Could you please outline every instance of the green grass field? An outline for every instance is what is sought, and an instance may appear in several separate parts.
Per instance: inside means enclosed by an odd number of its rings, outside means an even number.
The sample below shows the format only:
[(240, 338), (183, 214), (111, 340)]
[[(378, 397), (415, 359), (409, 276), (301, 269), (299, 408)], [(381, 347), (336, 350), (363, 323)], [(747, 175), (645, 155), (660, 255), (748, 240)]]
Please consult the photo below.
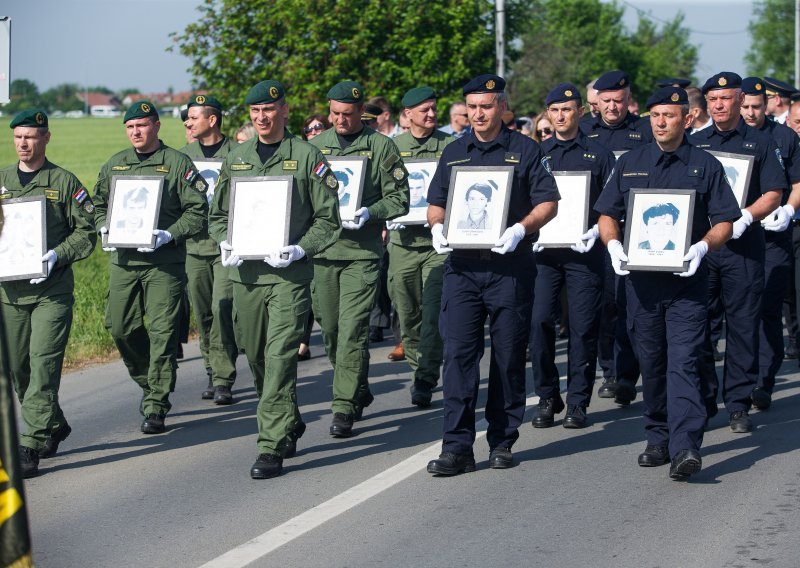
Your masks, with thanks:
[[(51, 139), (47, 148), (47, 156), (50, 161), (74, 173), (92, 194), (100, 168), (114, 153), (129, 147), (121, 117), (113, 118), (50, 119)], [(100, 361), (116, 354), (112, 339), (103, 324), (106, 299), (108, 288), (108, 256), (98, 245), (92, 255), (74, 266), (75, 278), (75, 301), (73, 326), (66, 354), (66, 366), (73, 367), (95, 361)], [(185, 143), (182, 123), (176, 118), (164, 117), (161, 124), (160, 138), (169, 146), (180, 149)], [(11, 131), (8, 127), (11, 117), (2, 117), (0, 121), (0, 167), (17, 162)]]

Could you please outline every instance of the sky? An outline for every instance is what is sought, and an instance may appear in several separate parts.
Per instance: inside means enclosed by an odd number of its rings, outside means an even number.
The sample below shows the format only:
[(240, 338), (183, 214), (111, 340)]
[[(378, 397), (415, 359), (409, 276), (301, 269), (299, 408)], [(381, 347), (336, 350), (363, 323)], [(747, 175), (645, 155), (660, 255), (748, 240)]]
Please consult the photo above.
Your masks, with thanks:
[[(0, 0), (0, 17), (9, 16), (12, 22), (11, 77), (32, 80), (42, 91), (59, 84), (102, 85), (114, 90), (136, 88), (145, 93), (189, 90), (191, 86), (190, 61), (181, 55), (164, 51), (173, 43), (168, 34), (183, 31), (186, 25), (199, 17), (200, 0)], [(744, 55), (750, 42), (747, 26), (752, 13), (752, 2), (741, 0), (698, 0), (691, 2), (680, 0), (617, 0), (625, 9), (625, 25), (634, 30), (638, 22), (637, 9), (645, 13), (657, 22), (670, 20), (681, 10), (686, 17), (684, 25), (692, 30), (691, 41), (701, 46), (696, 74), (701, 81), (721, 70), (745, 73)]]

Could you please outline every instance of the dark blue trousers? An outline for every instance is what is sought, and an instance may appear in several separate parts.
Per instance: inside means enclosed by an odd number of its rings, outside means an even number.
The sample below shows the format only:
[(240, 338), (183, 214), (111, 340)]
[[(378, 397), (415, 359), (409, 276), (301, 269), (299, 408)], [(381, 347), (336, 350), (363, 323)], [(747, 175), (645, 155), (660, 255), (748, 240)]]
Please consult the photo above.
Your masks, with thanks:
[(617, 306), (617, 321), (614, 350), (616, 375), (618, 381), (624, 381), (631, 385), (636, 385), (640, 374), (639, 363), (632, 342), (636, 340), (629, 332), (626, 324), (627, 320), (627, 297), (626, 282), (627, 276), (619, 276), (615, 274), (617, 290), (616, 298)]
[(475, 251), (474, 257), (457, 256), (455, 252), (445, 261), (440, 322), (440, 332), (444, 343), (443, 386), (443, 451), (471, 455), (475, 436), (475, 415), (480, 379), (479, 364), (484, 352), (484, 326), (488, 315), (491, 346), (491, 355), (485, 416), (488, 423), (487, 440), (489, 447), (511, 447), (518, 437), (518, 428), (522, 422), (525, 409), (525, 351), (530, 325), (533, 288), (536, 270), (531, 251), (509, 257)]
[(590, 402), (595, 378), (601, 301), (603, 290), (603, 257), (606, 253), (603, 247), (595, 247), (584, 255), (568, 249), (547, 249), (535, 254), (537, 273), (534, 289), (530, 344), (531, 361), (536, 394), (541, 398), (560, 398), (559, 374), (555, 362), (555, 318), (559, 305), (559, 295), (562, 287), (566, 286), (569, 321), (567, 388), (567, 404), (586, 407)]
[[(598, 364), (601, 368), (604, 379), (616, 377), (614, 350), (617, 322), (616, 281), (617, 277), (613, 270), (609, 256), (606, 251), (605, 247), (601, 247), (603, 259), (603, 286), (601, 306), (601, 314), (598, 343)], [(598, 242), (595, 247), (601, 246)]]
[(792, 263), (792, 244), (791, 229), (778, 233), (765, 231), (765, 270), (764, 289), (761, 312), (758, 386), (772, 394), (776, 375), (783, 361), (784, 349), (782, 312), (783, 304), (791, 279)]

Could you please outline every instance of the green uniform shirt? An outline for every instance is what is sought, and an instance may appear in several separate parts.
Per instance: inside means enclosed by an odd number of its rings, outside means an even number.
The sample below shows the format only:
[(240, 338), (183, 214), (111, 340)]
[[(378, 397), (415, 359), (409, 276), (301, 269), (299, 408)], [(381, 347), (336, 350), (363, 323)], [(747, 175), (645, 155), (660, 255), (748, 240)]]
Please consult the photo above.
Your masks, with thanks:
[[(232, 149), (223, 164), (209, 215), (209, 233), (217, 243), (227, 240), (229, 205), (232, 177), (248, 177), (292, 175), (293, 180), (289, 234), (289, 244), (297, 244), (305, 251), (306, 257), (284, 268), (274, 268), (260, 260), (247, 260), (239, 267), (230, 269), (231, 280), (247, 284), (271, 284), (285, 281), (300, 282), (310, 282), (313, 276), (313, 268), (309, 260), (337, 240), (341, 228), (336, 189), (336, 179), (319, 150), (286, 131), (283, 139), (274, 155), (263, 164), (256, 150), (258, 138), (254, 137)], [(321, 177), (314, 172), (319, 164), (324, 164), (326, 172)]]
[(74, 281), (71, 264), (89, 256), (94, 248), (97, 239), (94, 221), (94, 206), (88, 193), (77, 178), (70, 172), (46, 160), (43, 166), (32, 180), (25, 187), (21, 186), (17, 173), (18, 164), (0, 170), (0, 186), (6, 190), (0, 194), (0, 204), (4, 199), (39, 196), (44, 195), (46, 199), (46, 230), (47, 250), (53, 250), (58, 258), (50, 276), (40, 284), (30, 284), (29, 280), (9, 281), (0, 283), (0, 301), (5, 303), (28, 304), (36, 303), (40, 298), (73, 293)]
[[(217, 244), (209, 235), (206, 228), (198, 234), (187, 239), (186, 243), (187, 253), (197, 256), (217, 256), (220, 252)], [(201, 161), (211, 159), (224, 159), (232, 149), (238, 145), (232, 138), (225, 137), (222, 144), (212, 157), (206, 157), (203, 152), (200, 143), (196, 141), (189, 144), (179, 150), (188, 156), (194, 161), (198, 160)], [(207, 200), (210, 204), (214, 194), (210, 190), (207, 194)]]
[[(402, 159), (411, 159), (432, 158), (439, 159), (445, 146), (456, 138), (439, 130), (435, 129), (432, 134), (422, 145), (407, 131), (394, 139)], [(422, 225), (410, 225), (403, 229), (390, 231), (390, 242), (403, 246), (414, 247), (432, 247), (432, 239), (429, 227)]]
[(127, 176), (160, 176), (164, 178), (159, 213), (156, 228), (170, 232), (174, 240), (150, 253), (139, 252), (134, 248), (119, 249), (111, 254), (111, 262), (123, 266), (144, 266), (157, 264), (184, 263), (186, 255), (186, 239), (199, 233), (207, 226), (208, 205), (205, 196), (207, 185), (195, 168), (190, 158), (160, 142), (160, 148), (151, 156), (141, 162), (132, 147), (116, 154), (102, 166), (94, 192), (96, 211), (95, 223), (98, 228), (106, 226), (112, 177), (116, 175)]
[(408, 191), (407, 174), (394, 141), (365, 126), (360, 134), (346, 149), (342, 150), (335, 129), (331, 128), (312, 139), (311, 143), (320, 149), (323, 155), (340, 156), (367, 157), (366, 175), (362, 192), (361, 207), (367, 207), (370, 217), (366, 224), (359, 230), (342, 230), (338, 240), (318, 257), (330, 260), (355, 260), (378, 259), (383, 255), (381, 235), (385, 220), (406, 214), (408, 210)]

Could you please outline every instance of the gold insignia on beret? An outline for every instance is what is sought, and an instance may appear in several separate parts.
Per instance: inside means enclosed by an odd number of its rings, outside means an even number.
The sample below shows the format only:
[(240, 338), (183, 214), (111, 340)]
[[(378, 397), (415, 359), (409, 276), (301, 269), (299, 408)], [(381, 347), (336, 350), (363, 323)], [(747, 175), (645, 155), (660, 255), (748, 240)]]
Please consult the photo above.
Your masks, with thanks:
[(279, 97), (279, 91), (276, 86), (272, 86), (269, 90), (269, 94), (271, 98), (276, 99)]
[(201, 105), (203, 105), (204, 104), (206, 100), (204, 96), (200, 95), (197, 95), (195, 99), (196, 104)]
[(763, 87), (762, 86), (760, 83), (756, 83), (754, 87), (755, 89), (759, 91), (762, 90)]
[(142, 103), (140, 109), (141, 107), (141, 111), (147, 113), (151, 110), (149, 105), (145, 103)]
[(720, 77), (718, 80), (718, 85), (723, 87), (727, 85), (727, 79), (726, 81), (725, 77)]
[(625, 78), (622, 78), (619, 82), (619, 86), (624, 87), (626, 82)]
[(673, 93), (670, 98), (672, 102), (678, 102), (679, 98), (679, 97), (678, 93)]
[(352, 88), (352, 94), (353, 98), (358, 99), (360, 98), (360, 93), (358, 89), (356, 88)]
[(392, 174), (393, 178), (397, 181), (402, 181), (405, 176), (405, 174), (404, 170), (400, 167), (396, 167), (393, 171)]
[(44, 117), (42, 113), (41, 112), (37, 112), (34, 118), (37, 124), (43, 124), (44, 122)]
[(571, 90), (566, 90), (565, 89), (564, 94), (566, 97), (571, 97), (573, 94)]
[(487, 81), (485, 85), (487, 89), (494, 89), (495, 85), (495, 82), (491, 79)]

